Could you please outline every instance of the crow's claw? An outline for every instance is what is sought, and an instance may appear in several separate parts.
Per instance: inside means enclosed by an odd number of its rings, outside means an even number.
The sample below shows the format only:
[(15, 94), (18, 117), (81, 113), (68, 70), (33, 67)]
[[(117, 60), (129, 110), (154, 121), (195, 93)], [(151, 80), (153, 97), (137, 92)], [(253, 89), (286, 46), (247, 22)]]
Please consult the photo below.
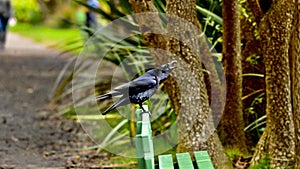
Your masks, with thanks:
[(150, 116), (152, 115), (150, 111), (142, 111), (140, 114), (148, 113)]

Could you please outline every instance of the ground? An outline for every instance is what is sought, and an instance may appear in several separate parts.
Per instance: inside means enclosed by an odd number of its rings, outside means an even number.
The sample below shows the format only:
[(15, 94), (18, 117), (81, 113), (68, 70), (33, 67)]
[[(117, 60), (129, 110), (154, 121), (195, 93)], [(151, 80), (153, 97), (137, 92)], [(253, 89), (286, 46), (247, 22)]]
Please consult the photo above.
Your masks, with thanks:
[(91, 150), (83, 150), (82, 147), (94, 145), (93, 143), (81, 128), (80, 124), (62, 117), (61, 115), (49, 108), (50, 95), (55, 79), (62, 68), (69, 58), (69, 56), (58, 56), (59, 52), (47, 48), (15, 34), (10, 33), (8, 37), (7, 47), (5, 51), (0, 52), (0, 123), (0, 169), (17, 168), (31, 168), (35, 169), (40, 168), (50, 169), (69, 168), (97, 168), (98, 160), (106, 155), (97, 153)]

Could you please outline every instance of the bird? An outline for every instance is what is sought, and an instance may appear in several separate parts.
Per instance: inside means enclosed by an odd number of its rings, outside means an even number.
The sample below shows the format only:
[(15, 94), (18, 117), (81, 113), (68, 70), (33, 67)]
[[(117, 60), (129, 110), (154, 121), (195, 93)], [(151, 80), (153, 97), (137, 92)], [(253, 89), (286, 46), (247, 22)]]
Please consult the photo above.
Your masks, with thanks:
[(121, 96), (120, 99), (102, 113), (102, 115), (105, 115), (110, 112), (116, 109), (117, 107), (126, 105), (131, 103), (139, 105), (143, 112), (147, 112), (143, 107), (142, 105), (144, 101), (148, 100), (157, 90), (162, 83), (167, 79), (172, 71), (172, 70), (176, 68), (174, 65), (177, 61), (174, 60), (157, 68), (152, 68), (148, 69), (145, 73), (133, 80), (117, 87), (108, 93), (104, 94), (105, 95), (96, 96), (96, 100), (99, 101), (118, 96)]

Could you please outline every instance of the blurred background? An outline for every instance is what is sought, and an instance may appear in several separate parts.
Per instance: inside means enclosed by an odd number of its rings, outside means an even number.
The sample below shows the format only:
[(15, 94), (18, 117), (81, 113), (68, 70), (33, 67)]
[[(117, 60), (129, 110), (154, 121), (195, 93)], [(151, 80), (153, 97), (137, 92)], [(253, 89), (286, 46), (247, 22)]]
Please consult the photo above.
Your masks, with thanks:
[[(102, 141), (99, 145), (87, 147), (92, 150), (103, 151), (102, 147), (109, 145), (119, 151), (124, 151), (124, 145), (131, 145), (132, 140), (122, 140), (122, 136), (115, 134), (120, 133), (130, 137), (135, 135), (135, 125), (116, 111), (99, 120), (99, 111), (104, 111), (111, 102), (100, 103), (91, 107), (88, 99), (93, 99), (95, 93), (86, 86), (91, 86), (96, 88), (96, 94), (103, 94), (111, 89), (112, 71), (121, 63), (128, 63), (121, 70), (122, 74), (116, 77), (116, 83), (124, 82), (124, 76), (127, 81), (132, 79), (137, 71), (139, 75), (145, 72), (145, 68), (154, 66), (152, 58), (142, 37), (133, 32), (134, 36), (124, 39), (115, 46), (117, 35), (112, 33), (110, 37), (104, 37), (105, 32), (95, 37), (88, 43), (93, 45), (92, 49), (83, 47), (95, 32), (118, 18), (134, 14), (127, 0), (98, 0), (98, 6), (85, 0), (12, 0), (15, 17), (17, 21), (16, 25), (12, 24), (9, 28), (10, 32), (29, 38), (36, 42), (64, 53), (69, 53), (73, 56), (83, 57), (82, 64), (74, 65), (74, 59), (70, 59), (58, 75), (51, 92), (51, 103), (60, 114), (68, 118), (81, 122), (86, 121), (92, 126), (91, 132), (95, 138)], [(253, 149), (260, 138), (266, 126), (265, 104), (264, 67), (262, 63), (261, 54), (256, 45), (258, 39), (258, 29), (255, 18), (248, 5), (247, 1), (239, 0), (240, 10), (241, 32), (243, 74), (246, 78), (243, 82), (243, 105), (244, 127), (242, 131), (246, 133), (248, 149)], [(202, 26), (202, 30), (206, 36), (218, 74), (222, 71), (221, 61), (222, 59), (223, 25), (221, 0), (197, 0), (197, 17)], [(152, 112), (160, 112), (160, 116), (152, 123), (153, 135), (159, 135), (170, 128), (177, 121), (177, 115), (167, 93), (161, 92), (152, 98), (148, 104)], [(79, 82), (72, 85), (72, 80), (80, 75), (77, 70), (83, 71), (94, 66), (93, 62), (100, 58), (106, 61), (104, 67), (106, 71), (99, 70), (95, 84), (88, 83), (88, 80)], [(155, 150), (159, 150), (163, 147), (168, 147), (168, 153), (175, 153), (177, 147), (173, 148), (174, 140), (172, 134), (166, 138), (165, 146), (156, 144)], [(162, 0), (153, 0), (156, 10), (162, 13), (166, 12), (166, 2)], [(242, 156), (250, 156), (234, 149), (226, 149), (228, 156), (232, 159)], [(129, 18), (125, 18), (123, 22), (134, 31), (139, 31), (138, 25)], [(108, 124), (115, 129), (105, 134), (101, 125), (101, 120)], [(120, 112), (129, 112), (133, 116), (136, 107), (125, 106)], [(80, 95), (73, 105), (72, 94), (77, 88)], [(122, 159), (120, 163), (134, 163), (135, 159)], [(205, 73), (207, 86), (209, 86), (209, 79)], [(103, 56), (99, 53), (106, 52), (110, 49), (107, 55)], [(90, 12), (95, 15), (90, 17), (86, 12)], [(79, 115), (76, 109), (85, 112)], [(92, 78), (88, 74), (84, 74), (87, 79)], [(79, 55), (83, 50), (84, 54)], [(161, 91), (165, 91), (162, 86)]]

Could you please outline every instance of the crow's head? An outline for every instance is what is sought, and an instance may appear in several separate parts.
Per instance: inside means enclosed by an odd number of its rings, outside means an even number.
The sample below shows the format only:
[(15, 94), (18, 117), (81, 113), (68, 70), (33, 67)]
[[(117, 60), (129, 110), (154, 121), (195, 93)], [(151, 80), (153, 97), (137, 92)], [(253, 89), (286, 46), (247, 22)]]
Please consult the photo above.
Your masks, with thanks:
[(158, 68), (159, 72), (159, 73), (158, 77), (159, 81), (160, 84), (167, 79), (172, 70), (176, 68), (174, 65), (177, 61), (173, 60), (175, 61), (168, 62), (170, 63), (165, 64)]

